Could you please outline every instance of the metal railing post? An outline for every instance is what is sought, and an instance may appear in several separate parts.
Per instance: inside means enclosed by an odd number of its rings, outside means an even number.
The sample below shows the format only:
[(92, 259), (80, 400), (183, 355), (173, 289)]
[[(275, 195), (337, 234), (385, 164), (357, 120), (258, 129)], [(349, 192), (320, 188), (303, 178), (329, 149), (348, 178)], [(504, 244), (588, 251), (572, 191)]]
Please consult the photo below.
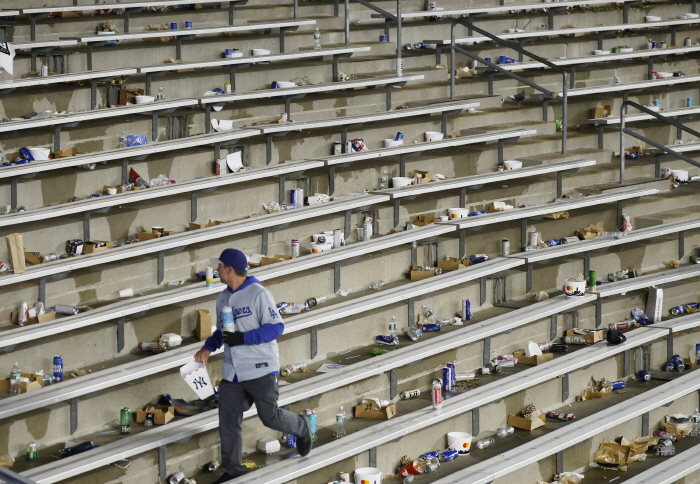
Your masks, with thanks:
[(568, 90), (567, 73), (563, 71), (563, 87), (562, 92), (563, 96), (562, 103), (562, 153), (564, 156), (567, 152), (567, 131), (568, 109)]
[(450, 98), (455, 100), (456, 78), (455, 46), (455, 30), (457, 23), (453, 21), (451, 29), (450, 59), (450, 74), (451, 72), (450, 81)]
[(349, 4), (349, 0), (345, 0), (345, 45), (350, 45), (350, 24), (349, 15), (350, 11)]
[(625, 154), (625, 116), (627, 108), (627, 105), (624, 101), (620, 109), (620, 169), (620, 185), (624, 184)]
[(396, 39), (397, 49), (396, 72), (396, 76), (401, 76), (403, 71), (401, 51), (402, 49), (402, 33), (401, 4), (401, 0), (397, 0), (397, 30)]

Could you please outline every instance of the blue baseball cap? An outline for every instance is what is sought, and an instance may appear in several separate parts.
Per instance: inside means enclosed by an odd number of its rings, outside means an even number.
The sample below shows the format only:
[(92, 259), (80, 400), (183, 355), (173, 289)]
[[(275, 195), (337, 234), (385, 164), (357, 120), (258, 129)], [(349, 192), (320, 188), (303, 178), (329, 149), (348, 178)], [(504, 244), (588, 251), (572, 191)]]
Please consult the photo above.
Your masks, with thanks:
[(248, 267), (248, 260), (246, 255), (239, 250), (230, 248), (225, 250), (220, 254), (219, 258), (210, 258), (210, 261), (218, 264), (220, 263), (233, 268), (234, 270), (241, 271), (247, 271)]

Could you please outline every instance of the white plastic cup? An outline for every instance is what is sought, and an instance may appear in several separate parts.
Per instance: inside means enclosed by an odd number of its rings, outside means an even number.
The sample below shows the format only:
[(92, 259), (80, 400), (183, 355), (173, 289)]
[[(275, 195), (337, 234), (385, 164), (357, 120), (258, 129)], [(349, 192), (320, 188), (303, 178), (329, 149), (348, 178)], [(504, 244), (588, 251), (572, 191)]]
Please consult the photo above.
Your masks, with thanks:
[(384, 477), (383, 473), (380, 469), (372, 467), (366, 467), (362, 468), (359, 468), (354, 471), (355, 484), (382, 484), (383, 479)]
[(430, 131), (426, 131), (425, 134), (425, 141), (428, 142), (437, 141), (442, 140), (444, 136), (442, 132)]
[(128, 288), (118, 291), (118, 294), (120, 298), (132, 297), (134, 295), (133, 290), (132, 288)]
[(468, 433), (464, 432), (447, 432), (447, 442), (449, 450), (454, 450), (458, 451), (462, 455), (469, 454), (471, 446), (472, 439), (472, 435)]

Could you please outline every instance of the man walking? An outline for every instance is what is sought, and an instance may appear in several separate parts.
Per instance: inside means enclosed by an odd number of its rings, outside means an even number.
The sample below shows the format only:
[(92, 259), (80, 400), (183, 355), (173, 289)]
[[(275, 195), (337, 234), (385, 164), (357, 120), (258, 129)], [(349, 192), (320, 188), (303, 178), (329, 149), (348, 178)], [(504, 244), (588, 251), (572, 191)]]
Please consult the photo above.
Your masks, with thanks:
[[(228, 286), (217, 298), (217, 330), (205, 342), (204, 347), (195, 354), (195, 360), (207, 364), (210, 354), (225, 344), (222, 379), (219, 389), (219, 422), (222, 465), (225, 469), (225, 474), (213, 484), (226, 482), (246, 473), (246, 467), (242, 465), (242, 443), (241, 426), (244, 412), (255, 402), (258, 415), (265, 426), (297, 437), (297, 451), (303, 457), (311, 451), (313, 441), (310, 426), (307, 418), (279, 408), (277, 404), (278, 396), (279, 354), (276, 340), (283, 332), (284, 326), (271, 294), (255, 277), (247, 275), (248, 259), (241, 251), (234, 249), (225, 249), (218, 258), (210, 258), (212, 262), (217, 263), (220, 280)], [(235, 325), (235, 332), (222, 332), (222, 310), (225, 306), (231, 308)]]

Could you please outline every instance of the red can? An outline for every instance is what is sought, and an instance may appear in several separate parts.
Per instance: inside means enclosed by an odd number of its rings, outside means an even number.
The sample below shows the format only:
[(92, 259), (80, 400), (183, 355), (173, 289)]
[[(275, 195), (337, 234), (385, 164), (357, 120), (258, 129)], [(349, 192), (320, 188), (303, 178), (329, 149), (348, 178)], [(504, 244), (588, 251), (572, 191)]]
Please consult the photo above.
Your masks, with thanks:
[(626, 330), (631, 328), (633, 324), (629, 321), (625, 321), (627, 322), (611, 323), (608, 327), (612, 330)]
[(416, 180), (415, 184), (422, 184), (422, 175), (419, 173), (415, 176)]
[(439, 379), (433, 381), (432, 386), (432, 398), (433, 408), (439, 410), (442, 408), (442, 403), (443, 401), (441, 383)]
[(398, 474), (403, 477), (405, 477), (409, 475), (419, 475), (422, 473), (416, 468), (416, 464), (419, 462), (417, 460), (413, 460), (408, 464), (398, 470)]

